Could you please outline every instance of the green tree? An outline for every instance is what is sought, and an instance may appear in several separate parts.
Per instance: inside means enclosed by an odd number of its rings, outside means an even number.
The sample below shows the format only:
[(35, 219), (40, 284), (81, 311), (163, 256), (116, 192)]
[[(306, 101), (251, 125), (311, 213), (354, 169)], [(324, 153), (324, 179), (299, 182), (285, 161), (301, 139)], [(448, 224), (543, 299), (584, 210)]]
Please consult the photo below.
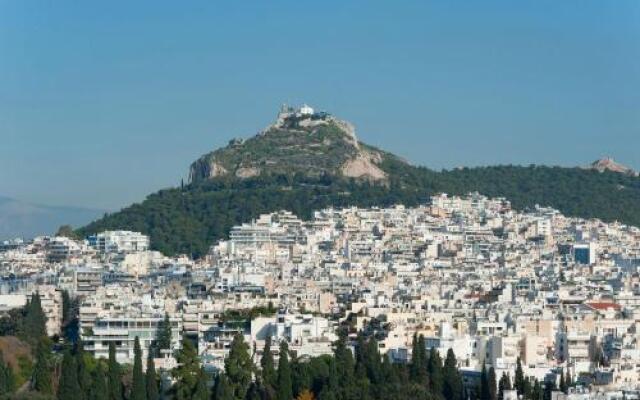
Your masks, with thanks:
[(536, 379), (533, 387), (533, 391), (532, 395), (534, 400), (551, 400), (551, 396), (552, 392), (557, 390), (556, 386), (556, 382), (554, 381), (549, 382), (543, 387), (541, 383)]
[(412, 344), (412, 354), (411, 361), (409, 366), (410, 370), (410, 376), (414, 382), (420, 382), (424, 381), (427, 366), (426, 353), (423, 343), (422, 335), (419, 336), (417, 333), (414, 333)]
[(98, 362), (94, 371), (92, 377), (93, 382), (91, 390), (91, 395), (89, 398), (92, 400), (109, 400), (109, 393), (107, 384), (107, 380), (105, 378), (106, 373), (102, 362)]
[(277, 373), (277, 392), (276, 400), (289, 400), (293, 399), (292, 379), (289, 361), (289, 353), (287, 341), (282, 340), (280, 344), (280, 352)]
[(142, 351), (140, 345), (139, 338), (140, 337), (136, 336), (134, 342), (134, 353), (133, 376), (133, 380), (130, 400), (146, 400), (147, 396), (146, 389), (146, 383), (142, 368)]
[(275, 385), (277, 377), (276, 372), (274, 365), (275, 365), (272, 352), (271, 351), (271, 337), (270, 335), (266, 338), (262, 356), (260, 362), (261, 366), (261, 370), (262, 380), (264, 384), (269, 386), (273, 388)]
[(41, 337), (46, 335), (46, 317), (42, 308), (40, 295), (37, 291), (26, 304), (23, 311), (24, 316), (20, 322), (19, 320), (19, 336), (27, 341), (31, 345), (36, 346)]
[(116, 350), (114, 342), (109, 342), (108, 374), (108, 391), (110, 400), (122, 400), (122, 387), (120, 367), (116, 359)]
[(210, 396), (209, 390), (207, 384), (208, 379), (205, 372), (203, 368), (201, 368), (200, 372), (194, 393), (192, 397), (193, 400), (209, 400)]
[(311, 367), (310, 362), (302, 361), (296, 357), (291, 354), (290, 365), (292, 381), (292, 390), (294, 397), (298, 395), (303, 391), (312, 387), (313, 383), (311, 373)]
[(489, 383), (488, 372), (487, 374), (486, 364), (483, 363), (482, 372), (481, 370), (480, 387), (480, 394), (479, 399), (482, 400), (491, 400), (490, 388)]
[(176, 380), (173, 390), (177, 400), (186, 400), (191, 399), (195, 391), (200, 373), (200, 362), (195, 348), (192, 342), (185, 337), (182, 342), (182, 347), (177, 355), (177, 361), (180, 366), (173, 370), (173, 375)]
[(242, 335), (237, 333), (232, 342), (228, 357), (225, 361), (225, 372), (234, 394), (235, 398), (243, 400), (251, 384), (253, 365), (249, 352), (249, 348)]
[(74, 354), (76, 361), (78, 382), (81, 390), (81, 394), (82, 398), (89, 399), (90, 395), (91, 389), (93, 382), (89, 369), (87, 358), (92, 357), (84, 352), (84, 347), (82, 342), (79, 338), (75, 346), (75, 352)]
[(80, 386), (78, 381), (76, 359), (67, 349), (63, 356), (58, 392), (57, 396), (58, 400), (80, 400), (83, 398)]
[(359, 375), (360, 379), (366, 378), (369, 382), (376, 383), (380, 381), (381, 377), (381, 360), (378, 348), (378, 343), (375, 338), (372, 337), (365, 341), (364, 338), (361, 334), (357, 339), (356, 356), (356, 375)]
[(158, 330), (156, 338), (156, 346), (157, 350), (171, 350), (172, 336), (172, 331), (170, 319), (168, 313), (165, 313), (164, 319), (158, 325)]
[(533, 385), (533, 386), (531, 394), (531, 400), (542, 400), (543, 398), (543, 391), (541, 383), (536, 379)]
[(503, 372), (498, 384), (498, 398), (499, 400), (503, 400), (504, 398), (504, 391), (508, 390), (512, 390), (512, 387), (510, 377), (506, 372)]
[(560, 373), (560, 378), (559, 387), (560, 391), (561, 391), (566, 394), (568, 391), (568, 386), (566, 382), (565, 376), (562, 370)]
[(51, 370), (52, 368), (50, 360), (50, 347), (49, 340), (42, 337), (38, 344), (36, 352), (35, 362), (32, 379), (32, 386), (37, 391), (44, 394), (53, 394), (53, 388)]
[(489, 399), (492, 400), (497, 400), (497, 383), (495, 370), (492, 366), (489, 370), (488, 375), (488, 379)]
[(236, 399), (233, 392), (233, 389), (226, 375), (221, 373), (217, 378), (214, 390), (214, 397), (213, 395), (214, 400), (232, 400)]
[(336, 343), (336, 347), (334, 351), (335, 363), (335, 372), (331, 371), (331, 375), (335, 377), (336, 382), (333, 386), (336, 392), (336, 397), (348, 397), (354, 390), (355, 383), (354, 374), (354, 361), (352, 352), (346, 345), (346, 341), (344, 336), (341, 336)]
[(438, 395), (443, 393), (444, 382), (442, 361), (438, 351), (436, 349), (432, 349), (429, 353), (428, 366), (428, 371), (431, 387), (432, 392)]
[(71, 299), (67, 290), (63, 290), (62, 293), (62, 303), (63, 315), (62, 313), (63, 319), (63, 325), (68, 323), (71, 319), (72, 315), (72, 303)]
[(145, 380), (146, 386), (147, 400), (158, 400), (159, 398), (158, 382), (156, 374), (154, 361), (153, 358), (153, 352), (151, 348), (148, 352), (146, 372)]
[(523, 385), (523, 390), (522, 388), (523, 393), (522, 395), (524, 399), (531, 400), (533, 399), (533, 385), (530, 378), (524, 378)]
[(268, 397), (268, 396), (264, 390), (265, 389), (261, 386), (259, 381), (254, 381), (250, 386), (246, 396), (245, 395), (245, 400), (259, 400), (270, 399), (273, 397)]
[(515, 373), (514, 386), (517, 391), (518, 395), (524, 395), (525, 385), (525, 380), (526, 382), (524, 375), (520, 358), (518, 356), (517, 360), (517, 364)]
[(57, 236), (64, 237), (71, 239), (76, 240), (80, 239), (80, 237), (74, 230), (71, 225), (63, 225), (58, 228), (58, 229), (55, 235)]
[(4, 357), (2, 351), (0, 351), (0, 395), (8, 394), (12, 393), (15, 389), (15, 377), (12, 369), (10, 365), (4, 361)]
[(457, 367), (457, 361), (453, 350), (450, 348), (447, 352), (443, 370), (443, 395), (446, 400), (462, 400), (462, 392), (463, 388), (462, 383), (462, 379)]

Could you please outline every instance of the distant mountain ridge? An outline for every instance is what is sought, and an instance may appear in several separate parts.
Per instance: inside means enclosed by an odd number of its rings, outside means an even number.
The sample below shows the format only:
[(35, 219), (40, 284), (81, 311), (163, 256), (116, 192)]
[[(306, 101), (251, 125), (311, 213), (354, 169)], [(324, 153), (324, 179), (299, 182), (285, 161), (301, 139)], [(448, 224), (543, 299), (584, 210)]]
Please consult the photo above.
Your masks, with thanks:
[(538, 205), (555, 207), (568, 216), (593, 217), (608, 221), (616, 220), (633, 225), (640, 225), (640, 178), (631, 174), (614, 172), (609, 168), (598, 170), (593, 169), (538, 166), (504, 166), (463, 168), (439, 171), (411, 165), (399, 157), (359, 141), (351, 124), (326, 113), (317, 113), (306, 105), (298, 109), (283, 108), (274, 123), (259, 134), (246, 140), (235, 139), (224, 147), (206, 154), (192, 163), (189, 169), (189, 183), (183, 187), (162, 190), (148, 196), (146, 200), (100, 219), (80, 229), (78, 233), (85, 235), (107, 229), (129, 229), (150, 234), (152, 247), (168, 254), (185, 253), (197, 256), (203, 256), (214, 241), (225, 237), (232, 226), (256, 218), (259, 214), (284, 209), (289, 210), (304, 218), (310, 218), (313, 210), (329, 207), (406, 205), (413, 206), (426, 201), (430, 195), (443, 192), (453, 195), (462, 195), (476, 191), (491, 197), (506, 197), (517, 210)]
[(50, 206), (40, 205), (22, 201), (7, 197), (0, 196), (0, 240), (4, 240), (18, 237), (25, 238), (31, 238), (38, 235), (53, 234), (62, 225), (68, 224), (77, 227), (84, 225), (103, 215), (105, 211), (78, 207), (58, 206)]

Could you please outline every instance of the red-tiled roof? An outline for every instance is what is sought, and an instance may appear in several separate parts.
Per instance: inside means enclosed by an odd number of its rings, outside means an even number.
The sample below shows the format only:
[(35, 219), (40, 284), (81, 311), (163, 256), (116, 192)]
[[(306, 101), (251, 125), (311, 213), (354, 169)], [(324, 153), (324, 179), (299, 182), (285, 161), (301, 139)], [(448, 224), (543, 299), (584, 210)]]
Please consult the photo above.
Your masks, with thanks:
[(619, 304), (611, 302), (593, 302), (589, 303), (586, 303), (586, 305), (593, 309), (600, 310), (604, 311), (612, 308), (616, 310), (620, 310), (622, 308)]

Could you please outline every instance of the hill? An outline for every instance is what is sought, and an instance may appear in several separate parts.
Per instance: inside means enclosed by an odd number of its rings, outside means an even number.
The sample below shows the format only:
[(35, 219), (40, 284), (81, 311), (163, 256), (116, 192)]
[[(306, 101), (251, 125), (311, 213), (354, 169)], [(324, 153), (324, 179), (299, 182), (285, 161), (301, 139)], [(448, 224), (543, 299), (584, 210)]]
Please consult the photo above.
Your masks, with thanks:
[(168, 254), (185, 253), (201, 257), (215, 240), (225, 237), (233, 225), (248, 221), (263, 213), (286, 208), (304, 218), (309, 218), (313, 210), (325, 207), (368, 206), (384, 206), (401, 203), (411, 207), (425, 201), (429, 195), (441, 192), (460, 194), (476, 191), (492, 197), (507, 197), (515, 208), (522, 209), (537, 204), (551, 206), (570, 216), (595, 217), (607, 221), (618, 220), (627, 224), (640, 225), (640, 178), (607, 170), (599, 171), (587, 169), (538, 166), (496, 166), (437, 171), (411, 165), (398, 157), (358, 141), (350, 124), (323, 113), (301, 115), (299, 111), (284, 109), (275, 124), (256, 136), (245, 141), (234, 140), (226, 147), (204, 155), (190, 166), (190, 183), (183, 187), (162, 190), (147, 197), (145, 201), (104, 217), (79, 230), (84, 235), (107, 229), (129, 229), (144, 232), (151, 236), (152, 247)]
[(385, 159), (395, 157), (390, 154), (358, 142), (353, 126), (326, 113), (314, 113), (312, 109), (303, 107), (304, 113), (285, 107), (278, 114), (276, 122), (259, 134), (247, 140), (234, 139), (225, 147), (204, 155), (191, 165), (189, 173), (189, 182), (195, 183), (218, 177), (233, 177), (242, 179), (263, 175), (289, 174), (293, 172), (300, 172), (307, 176), (316, 177), (327, 175), (340, 176), (373, 181), (387, 181), (387, 175), (378, 167)]

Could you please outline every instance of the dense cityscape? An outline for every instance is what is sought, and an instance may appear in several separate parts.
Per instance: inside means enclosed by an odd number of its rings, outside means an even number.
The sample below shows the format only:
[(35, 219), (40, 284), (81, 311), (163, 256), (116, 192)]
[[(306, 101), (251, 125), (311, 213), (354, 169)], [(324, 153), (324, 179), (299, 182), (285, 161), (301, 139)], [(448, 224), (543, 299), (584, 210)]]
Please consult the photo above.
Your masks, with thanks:
[(640, 18), (639, 0), (487, 1), (411, 0), (393, 1), (116, 1), (0, 1), (0, 400), (640, 400)]
[[(131, 231), (105, 231), (84, 239), (76, 238), (71, 230), (61, 229), (58, 236), (3, 242), (0, 248), (0, 265), (4, 274), (0, 307), (5, 316), (2, 335), (13, 333), (7, 319), (29, 319), (29, 310), (37, 301), (46, 320), (45, 335), (63, 346), (53, 357), (71, 358), (75, 351), (120, 365), (134, 377), (122, 379), (122, 393), (135, 392), (136, 358), (147, 361), (158, 378), (158, 392), (166, 396), (187, 390), (181, 398), (190, 398), (204, 379), (206, 391), (221, 392), (221, 375), (231, 380), (239, 349), (245, 347), (247, 379), (243, 393), (281, 399), (309, 395), (321, 398), (354, 398), (344, 395), (329, 397), (322, 383), (290, 383), (285, 397), (268, 396), (264, 359), (278, 366), (284, 350), (288, 363), (309, 365), (346, 349), (359, 363), (363, 349), (376, 352), (383, 363), (411, 369), (421, 361), (440, 365), (453, 356), (460, 392), (441, 395), (448, 400), (486, 397), (484, 387), (491, 387), (488, 399), (539, 399), (637, 398), (640, 388), (640, 348), (637, 325), (640, 312), (638, 266), (640, 258), (640, 229), (628, 225), (565, 217), (552, 208), (538, 207), (522, 212), (514, 211), (506, 198), (491, 199), (475, 193), (462, 197), (438, 195), (420, 207), (322, 209), (305, 222), (286, 210), (268, 214), (231, 229), (228, 240), (213, 243), (206, 257), (194, 260), (186, 256), (168, 257), (150, 249), (148, 236)], [(425, 366), (426, 393), (433, 398), (440, 396), (433, 370)], [(192, 382), (184, 377), (187, 353), (192, 355), (199, 378)], [(357, 394), (355, 398), (377, 398), (379, 391)], [(276, 378), (269, 390), (280, 390)]]

